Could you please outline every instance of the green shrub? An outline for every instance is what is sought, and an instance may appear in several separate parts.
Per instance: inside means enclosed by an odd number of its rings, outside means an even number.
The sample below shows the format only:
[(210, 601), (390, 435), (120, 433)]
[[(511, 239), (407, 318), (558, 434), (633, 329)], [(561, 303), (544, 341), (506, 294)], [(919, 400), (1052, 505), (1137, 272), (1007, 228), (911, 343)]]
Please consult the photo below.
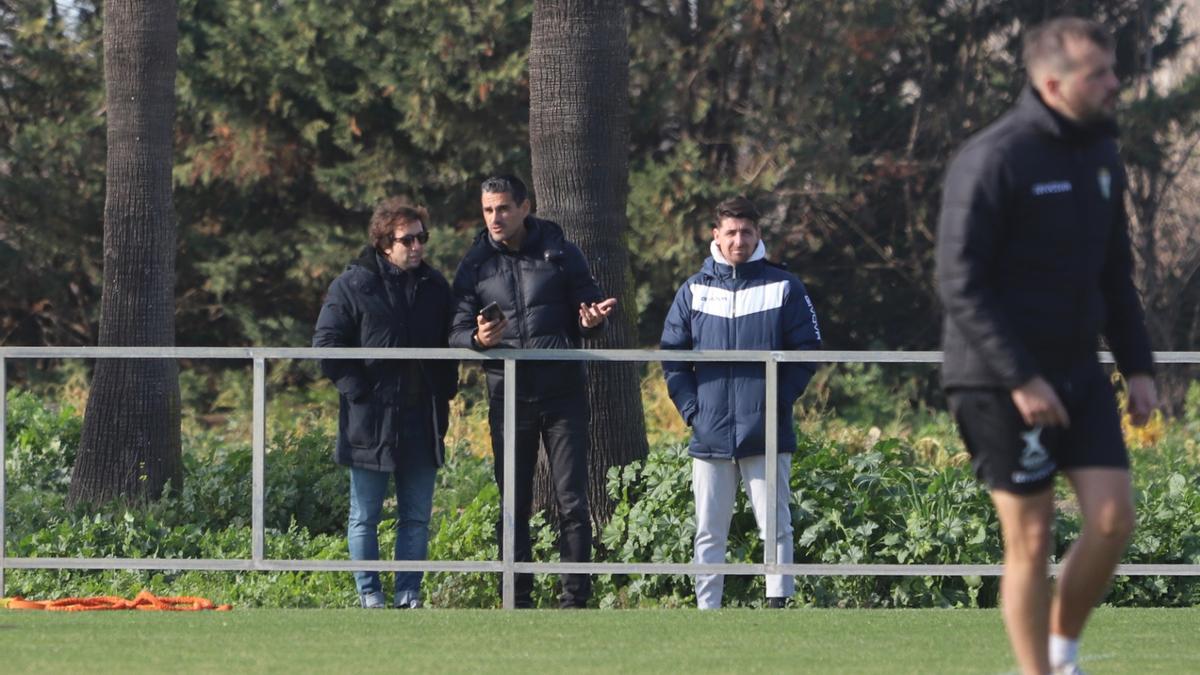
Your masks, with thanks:
[(7, 431), (6, 461), (7, 485), (19, 490), (42, 490), (65, 491), (69, 484), (71, 468), (78, 449), (83, 420), (69, 405), (56, 409), (44, 406), (40, 400), (29, 392), (13, 389), (7, 393)]
[[(12, 557), (250, 558), (250, 449), (238, 434), (215, 429), (193, 431), (185, 452), (185, 488), (143, 508), (112, 504), (89, 510), (67, 508), (65, 500), (71, 462), (78, 446), (80, 419), (70, 408), (49, 409), (30, 393), (9, 392), (7, 552)], [(797, 563), (997, 563), (1001, 558), (999, 534), (988, 496), (960, 460), (929, 462), (928, 437), (878, 439), (878, 429), (843, 440), (845, 425), (823, 427), (818, 416), (805, 419), (791, 479)], [(330, 460), (332, 437), (329, 425), (298, 423), (272, 436), (267, 448), (266, 554), (275, 559), (346, 559), (347, 472)], [(357, 602), (351, 573), (42, 570), (9, 570), (7, 593), (38, 597), (104, 594), (133, 595), (143, 587), (167, 595), (200, 595), (245, 606), (300, 607), (348, 607)], [(657, 446), (644, 461), (611, 469), (605, 479), (616, 512), (597, 540), (596, 560), (619, 562), (686, 562), (691, 559), (694, 524), (690, 461), (682, 444), (674, 442)], [(1159, 447), (1132, 451), (1139, 523), (1124, 561), (1132, 563), (1200, 563), (1200, 483), (1195, 477), (1197, 454), (1193, 420), (1168, 424)], [(438, 477), (430, 549), (431, 560), (495, 560), (499, 494), (491, 478), (491, 460), (456, 448)], [(814, 606), (883, 607), (988, 607), (996, 604), (997, 579), (972, 577), (823, 577), (797, 578), (798, 603)], [(593, 604), (603, 607), (674, 607), (694, 604), (691, 578), (683, 575), (596, 575)], [(1119, 577), (1107, 601), (1120, 606), (1184, 606), (1200, 604), (1200, 580), (1188, 577)], [(429, 604), (441, 607), (499, 607), (499, 574), (428, 574), (424, 586)], [(749, 506), (740, 494), (732, 520), (728, 552), (732, 562), (761, 561), (762, 547)], [(757, 606), (763, 601), (762, 577), (728, 576), (725, 597), (727, 606)], [(556, 529), (540, 514), (533, 519), (534, 560), (557, 561)], [(1056, 555), (1060, 557), (1079, 530), (1078, 513), (1066, 508), (1058, 515)], [(535, 576), (534, 601), (543, 608), (557, 605), (558, 575)], [(935, 414), (927, 420), (936, 442), (952, 447), (951, 427)], [(381, 523), (381, 550), (392, 549), (394, 520)]]
[[(76, 596), (109, 595), (132, 597), (143, 588), (160, 595), (183, 595), (207, 597), (216, 602), (252, 607), (350, 607), (358, 601), (350, 573), (258, 572), (221, 572), (166, 570), (15, 570), (8, 572), (7, 594), (41, 599)], [(230, 528), (211, 532), (184, 526), (169, 528), (144, 513), (127, 512), (117, 519), (103, 514), (62, 523), (13, 544), (8, 554), (23, 557), (90, 557), (251, 558), (251, 532), (248, 527)], [(269, 532), (266, 541), (266, 557), (276, 559), (346, 559), (346, 545), (343, 537), (313, 536), (295, 526), (284, 532)]]
[(1200, 382), (1191, 382), (1188, 387), (1185, 400), (1184, 419), (1191, 424), (1200, 424)]
[(930, 383), (936, 381), (936, 368), (931, 365), (888, 365), (861, 363), (843, 363), (820, 368), (807, 389), (804, 401), (825, 415), (835, 416), (844, 422), (854, 425), (888, 427), (898, 423), (904, 423), (927, 414), (926, 398), (931, 389)]
[[(499, 491), (493, 482), (488, 482), (465, 507), (444, 512), (432, 528), (428, 557), (433, 560), (500, 560), (496, 538), (496, 526), (499, 521), (501, 510)], [(430, 605), (449, 608), (492, 608), (501, 606), (500, 587), (501, 577), (500, 573), (428, 573), (423, 583), (423, 591)], [(531, 519), (532, 554), (535, 561), (555, 562), (559, 560), (555, 539), (555, 528), (548, 525), (543, 514), (538, 512)], [(553, 575), (535, 575), (532, 599), (536, 607), (557, 607), (557, 578)]]
[[(1150, 478), (1138, 491), (1136, 528), (1123, 561), (1128, 563), (1155, 564), (1178, 563), (1200, 565), (1200, 480), (1177, 472)], [(1117, 578), (1106, 602), (1121, 606), (1200, 606), (1200, 577), (1136, 577), (1122, 576)]]
[[(606, 559), (612, 561), (685, 563), (691, 560), (695, 527), (691, 479), (691, 463), (684, 446), (676, 444), (652, 451), (645, 460), (622, 467), (612, 467), (607, 474), (607, 491), (615, 506), (613, 515), (600, 537)], [(597, 588), (600, 606), (632, 607), (686, 604), (694, 597), (690, 578), (683, 575), (602, 575), (598, 580)], [(729, 577), (726, 583), (737, 583), (737, 578)], [(731, 527), (731, 544), (737, 530)]]
[[(912, 450), (895, 440), (880, 441), (871, 452), (849, 456), (833, 445), (804, 438), (792, 468), (792, 525), (797, 539), (796, 563), (990, 563), (1000, 559), (994, 532), (996, 527), (986, 495), (964, 469), (949, 467), (938, 469), (912, 466)], [(690, 462), (682, 446), (652, 452), (645, 461), (609, 471), (609, 493), (618, 505), (602, 539), (611, 561), (689, 562), (695, 529)], [(822, 606), (978, 606), (993, 599), (978, 580), (955, 577), (826, 577), (797, 578), (797, 602)], [(690, 577), (662, 575), (613, 580), (612, 598), (602, 598), (600, 603), (618, 606), (676, 605), (694, 602)], [(728, 557), (731, 562), (761, 562), (762, 546), (748, 501), (740, 493), (729, 532)], [(726, 577), (725, 606), (757, 606), (763, 602), (762, 577), (740, 576)]]

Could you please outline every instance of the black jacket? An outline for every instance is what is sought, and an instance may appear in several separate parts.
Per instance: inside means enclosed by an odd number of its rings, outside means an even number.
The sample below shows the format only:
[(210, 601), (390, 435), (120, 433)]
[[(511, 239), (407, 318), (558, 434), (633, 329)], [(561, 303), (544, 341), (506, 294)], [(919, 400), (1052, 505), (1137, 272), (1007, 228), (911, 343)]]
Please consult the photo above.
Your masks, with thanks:
[(945, 315), (943, 328), (944, 386), (996, 386), (1014, 389), (1037, 375), (1064, 376), (1095, 358), (1100, 333), (1104, 335), (1123, 373), (1152, 373), (1152, 357), (1138, 293), (1132, 281), (1132, 256), (1123, 199), (1127, 181), (1117, 150), (1115, 124), (1081, 127), (1049, 109), (1032, 88), (1026, 88), (1015, 108), (966, 143), (947, 169), (938, 233), (937, 274)]
[[(529, 349), (558, 349), (579, 348), (582, 337), (592, 337), (603, 329), (603, 325), (584, 331), (579, 324), (579, 304), (599, 302), (604, 297), (578, 248), (566, 240), (561, 225), (529, 215), (525, 221), (527, 233), (519, 251), (513, 252), (493, 241), (486, 230), (480, 233), (458, 267), (453, 284), (456, 307), (450, 338), (451, 347), (475, 348), (472, 337), (477, 328), (476, 316), (481, 308), (494, 301), (499, 304), (509, 322), (499, 347)], [(585, 381), (583, 362), (543, 361), (518, 363), (517, 390), (519, 400), (533, 401), (583, 391)], [(485, 362), (490, 398), (503, 399), (503, 362)]]
[[(339, 393), (339, 427), (334, 458), (339, 464), (388, 472), (395, 470), (396, 453), (407, 451), (402, 438), (406, 430), (400, 428), (403, 409), (421, 407), (428, 411), (435, 463), (440, 466), (445, 455), (442, 440), (447, 429), (449, 400), (457, 393), (457, 361), (447, 360), (403, 360), (389, 359), (333, 360), (321, 360), (322, 372), (334, 382)], [(449, 285), (442, 275), (423, 262), (414, 272), (415, 291), (411, 305), (407, 302), (404, 275), (394, 268), (383, 271), (374, 249), (368, 246), (331, 285), (318, 318), (312, 347), (366, 347), (371, 348), (446, 347), (452, 304)]]

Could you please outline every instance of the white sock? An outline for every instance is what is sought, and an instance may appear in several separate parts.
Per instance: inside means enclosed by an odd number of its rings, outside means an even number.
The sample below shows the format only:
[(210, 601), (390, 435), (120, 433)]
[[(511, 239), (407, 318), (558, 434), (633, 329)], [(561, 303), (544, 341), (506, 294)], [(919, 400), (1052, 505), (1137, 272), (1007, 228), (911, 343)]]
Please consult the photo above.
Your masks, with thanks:
[(1079, 641), (1055, 634), (1051, 634), (1049, 638), (1049, 655), (1051, 667), (1056, 668), (1069, 663), (1073, 663), (1077, 661)]

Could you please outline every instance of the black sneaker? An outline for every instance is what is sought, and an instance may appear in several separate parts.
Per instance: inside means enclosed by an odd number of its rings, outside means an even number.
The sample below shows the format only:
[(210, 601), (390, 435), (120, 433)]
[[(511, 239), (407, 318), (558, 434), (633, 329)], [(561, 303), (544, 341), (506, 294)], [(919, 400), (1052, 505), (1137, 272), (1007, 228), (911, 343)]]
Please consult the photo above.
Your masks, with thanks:
[(784, 597), (769, 597), (767, 600), (767, 608), (774, 609), (785, 609), (787, 606), (788, 598)]

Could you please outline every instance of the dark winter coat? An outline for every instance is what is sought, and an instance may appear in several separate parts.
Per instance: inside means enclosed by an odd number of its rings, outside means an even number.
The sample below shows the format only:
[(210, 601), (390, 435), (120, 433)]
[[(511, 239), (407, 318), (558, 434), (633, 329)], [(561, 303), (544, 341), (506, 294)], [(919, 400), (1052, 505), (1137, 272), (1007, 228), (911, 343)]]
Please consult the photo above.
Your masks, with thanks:
[[(820, 331), (810, 298), (802, 282), (794, 275), (765, 260), (760, 243), (759, 253), (747, 262), (734, 267), (709, 257), (700, 270), (680, 287), (666, 319), (661, 340), (661, 349), (696, 350), (808, 350), (820, 348)], [(765, 454), (765, 423), (766, 395), (764, 367), (761, 363), (667, 362), (663, 364), (669, 394), (684, 420), (694, 429), (689, 448), (690, 456), (707, 459), (730, 459)], [(779, 367), (778, 389), (778, 452), (795, 452), (796, 440), (792, 420), (792, 407), (814, 374), (813, 363), (784, 363)]]
[[(449, 400), (457, 393), (457, 361), (445, 360), (404, 360), (390, 359), (336, 360), (321, 360), (322, 372), (334, 382), (339, 393), (339, 424), (334, 458), (339, 464), (388, 472), (395, 470), (397, 453), (426, 450), (409, 448), (403, 439), (413, 431), (399, 427), (405, 411), (420, 405), (429, 412), (429, 432), (415, 435), (432, 440), (429, 450), (440, 467), (444, 456), (442, 441), (447, 428)], [(446, 348), (453, 303), (448, 283), (442, 275), (426, 264), (407, 274), (385, 262), (372, 248), (367, 247), (331, 285), (318, 319), (313, 340), (313, 347), (409, 348), (417, 347)], [(414, 275), (411, 307), (408, 299), (406, 274)]]
[(943, 328), (944, 384), (948, 387), (974, 386), (1016, 388), (1038, 375), (1053, 377), (1075, 370), (1083, 362), (1095, 359), (1099, 335), (1103, 333), (1123, 373), (1150, 373), (1154, 367), (1139, 297), (1132, 280), (1132, 258), (1124, 202), (1126, 177), (1118, 152), (1114, 123), (1080, 127), (1048, 108), (1032, 88), (1025, 89), (1016, 107), (966, 143), (947, 170), (938, 234), (937, 274), (945, 315)]
[[(604, 324), (590, 329), (582, 329), (579, 322), (579, 304), (600, 302), (604, 297), (579, 249), (565, 238), (562, 227), (553, 222), (527, 215), (525, 222), (527, 232), (519, 251), (512, 251), (493, 241), (486, 230), (480, 233), (460, 264), (453, 285), (456, 307), (450, 338), (451, 347), (477, 348), (471, 339), (477, 328), (476, 316), (481, 309), (495, 300), (509, 321), (498, 347), (526, 349), (560, 349), (579, 348), (582, 337), (592, 337), (602, 331)], [(582, 392), (585, 384), (584, 363), (568, 361), (518, 362), (517, 375), (518, 400), (533, 401)], [(500, 400), (503, 396), (503, 362), (485, 361), (490, 398)]]

